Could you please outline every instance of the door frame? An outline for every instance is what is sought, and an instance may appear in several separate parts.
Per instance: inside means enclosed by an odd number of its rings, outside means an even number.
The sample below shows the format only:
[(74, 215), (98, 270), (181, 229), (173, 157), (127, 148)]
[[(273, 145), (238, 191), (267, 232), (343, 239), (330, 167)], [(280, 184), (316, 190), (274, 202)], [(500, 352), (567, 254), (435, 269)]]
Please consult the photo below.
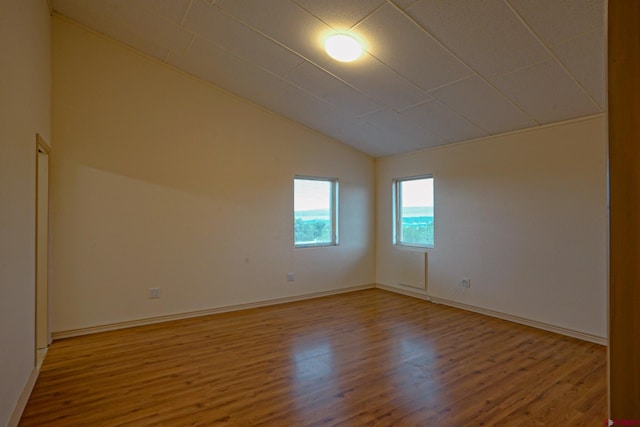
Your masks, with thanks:
[[(36, 177), (35, 206), (36, 210), (35, 219), (35, 304), (34, 320), (35, 326), (34, 347), (36, 354), (35, 360), (37, 366), (38, 362), (37, 355), (39, 348), (47, 348), (51, 341), (51, 336), (49, 328), (49, 296), (48, 275), (49, 248), (48, 241), (49, 217), (48, 213), (49, 203), (49, 183), (50, 147), (40, 134), (36, 134), (35, 154), (36, 160)], [(41, 155), (46, 156), (47, 168), (47, 198), (47, 213), (46, 224), (47, 240), (44, 248), (39, 244), (42, 231), (39, 224), (42, 211), (43, 210), (40, 202), (41, 190), (40, 181), (41, 177), (40, 169)], [(41, 271), (42, 257), (45, 259), (45, 272)], [(40, 282), (41, 274), (45, 275), (44, 288)], [(45, 305), (44, 315), (42, 315), (40, 306), (44, 303)], [(40, 337), (44, 334), (45, 338), (44, 343)]]

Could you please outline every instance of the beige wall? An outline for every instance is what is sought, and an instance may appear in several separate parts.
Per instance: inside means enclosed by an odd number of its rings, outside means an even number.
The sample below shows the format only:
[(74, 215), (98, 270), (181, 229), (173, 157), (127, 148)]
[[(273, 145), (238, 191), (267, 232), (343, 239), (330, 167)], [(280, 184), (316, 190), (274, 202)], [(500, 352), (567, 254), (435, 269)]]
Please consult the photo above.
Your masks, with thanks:
[[(137, 53), (56, 17), (53, 26), (53, 131), (56, 143), (51, 169), (53, 332), (345, 288), (374, 283), (374, 252), (375, 166), (372, 158)], [(293, 178), (296, 173), (340, 178), (340, 247), (293, 249)], [(147, 300), (147, 288), (161, 287), (161, 299)], [(287, 272), (296, 272), (296, 282), (286, 283)]]
[[(393, 178), (431, 173), (435, 176), (435, 248), (427, 250), (429, 257), (428, 291), (430, 295), (599, 337), (606, 337), (607, 314), (606, 241), (606, 122), (604, 116), (535, 130), (531, 130), (413, 154), (382, 159), (377, 163), (377, 283), (398, 287), (402, 281), (400, 265), (407, 258), (392, 243), (391, 183)], [(457, 287), (462, 276), (471, 278), (471, 289)]]
[(0, 111), (0, 395), (0, 426), (7, 426), (34, 369), (35, 323), (35, 220), (36, 134), (40, 133), (45, 140), (50, 143), (50, 85), (50, 18), (46, 0), (3, 0), (0, 15)]

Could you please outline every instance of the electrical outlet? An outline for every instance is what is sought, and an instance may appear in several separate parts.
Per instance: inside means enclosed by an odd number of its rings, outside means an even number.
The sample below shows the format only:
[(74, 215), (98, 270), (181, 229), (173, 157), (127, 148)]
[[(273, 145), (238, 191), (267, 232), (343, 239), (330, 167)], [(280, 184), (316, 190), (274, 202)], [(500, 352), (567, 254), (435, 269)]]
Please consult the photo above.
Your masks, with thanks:
[(161, 295), (160, 288), (149, 288), (148, 291), (148, 298), (151, 299), (156, 299), (160, 298)]
[(460, 286), (464, 288), (470, 288), (471, 284), (470, 283), (470, 279), (465, 277), (463, 277), (460, 281)]
[(291, 272), (289, 273), (287, 273), (287, 281), (290, 282), (294, 282), (295, 280), (295, 273)]

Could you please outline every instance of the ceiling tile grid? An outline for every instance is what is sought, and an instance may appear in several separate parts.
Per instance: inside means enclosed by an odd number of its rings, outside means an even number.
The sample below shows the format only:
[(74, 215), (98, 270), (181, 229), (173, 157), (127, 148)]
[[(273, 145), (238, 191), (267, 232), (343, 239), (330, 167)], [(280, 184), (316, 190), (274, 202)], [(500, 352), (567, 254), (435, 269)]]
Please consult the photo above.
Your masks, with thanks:
[[(601, 113), (606, 109), (605, 83), (604, 0), (191, 0), (52, 0), (54, 11), (137, 50), (376, 157), (391, 155)], [(346, 64), (331, 60), (322, 49), (323, 38), (334, 31), (350, 31), (364, 42), (365, 53), (357, 62)]]
[(510, 4), (540, 40), (553, 53), (560, 64), (565, 67), (566, 71), (587, 94), (602, 112), (605, 107), (605, 80), (604, 73), (605, 59), (604, 36), (604, 0), (543, 0), (534, 3), (524, 0), (508, 0)]
[(420, 126), (408, 118), (393, 110), (386, 109), (374, 113), (364, 118), (375, 127), (388, 134), (388, 141), (392, 142), (395, 138), (398, 144), (406, 145), (410, 149), (415, 150), (437, 146), (445, 143), (439, 136)]
[(605, 52), (605, 43), (604, 28), (601, 27), (595, 30), (553, 46), (553, 50), (561, 61), (572, 75), (593, 98), (602, 111), (606, 108), (605, 86), (605, 67), (606, 63)]
[(505, 73), (546, 59), (548, 54), (535, 38), (520, 22), (503, 0), (463, 0), (449, 1), (443, 0), (435, 1), (423, 0), (408, 9), (408, 14), (445, 45), (464, 62), (481, 75), (488, 77)]
[(334, 77), (315, 65), (308, 62), (304, 62), (284, 76), (287, 80), (310, 93), (314, 93), (319, 97), (351, 117), (357, 117), (381, 109), (381, 106), (375, 101)]
[(332, 73), (382, 104), (395, 109), (401, 109), (424, 101), (430, 97), (427, 93), (370, 54), (364, 53), (357, 64), (346, 64), (335, 61), (323, 68)]
[(431, 92), (433, 96), (476, 126), (490, 134), (497, 134), (535, 126), (536, 123), (506, 97), (480, 77), (475, 76), (454, 83)]
[(185, 27), (201, 37), (242, 58), (278, 75), (284, 75), (304, 61), (301, 57), (223, 13), (220, 9), (208, 3), (204, 0), (194, 0), (184, 23)]
[(401, 114), (430, 129), (437, 129), (440, 137), (448, 142), (468, 140), (483, 137), (489, 135), (486, 131), (473, 124), (458, 114), (452, 111), (443, 104), (435, 99), (423, 103), (409, 108), (402, 111)]
[(553, 46), (598, 28), (604, 27), (604, 0), (507, 0), (546, 43)]
[(323, 35), (333, 31), (330, 27), (314, 16), (310, 14), (291, 0), (217, 0), (213, 6), (220, 8), (224, 13), (269, 38), (279, 43), (303, 57), (317, 62), (321, 61), (330, 62), (329, 58), (322, 54), (321, 44)]
[[(564, 70), (556, 61), (552, 60), (547, 61), (492, 79), (496, 87), (522, 108), (521, 109), (540, 124), (547, 124), (589, 115), (597, 114), (599, 110), (584, 91)], [(548, 96), (551, 92), (555, 96)]]
[(319, 18), (334, 30), (348, 30), (385, 3), (385, 0), (353, 0), (349, 1), (339, 0), (293, 0), (299, 5), (311, 14)]
[(451, 54), (426, 32), (407, 18), (401, 11), (389, 4), (385, 4), (357, 25), (355, 29), (369, 44), (368, 52), (424, 90), (429, 90), (471, 75), (471, 71), (459, 60)]
[(288, 85), (285, 89), (270, 99), (266, 101), (266, 106), (270, 109), (306, 126), (319, 131), (331, 123), (335, 123), (341, 120), (341, 116), (334, 112), (326, 102), (292, 85)]
[(260, 68), (235, 56), (217, 45), (201, 38), (196, 38), (187, 55), (171, 53), (167, 59), (167, 63), (180, 69), (187, 70), (191, 74), (203, 80), (210, 82), (242, 97), (254, 99), (256, 103), (262, 104), (276, 93), (283, 91), (287, 86), (287, 82)]

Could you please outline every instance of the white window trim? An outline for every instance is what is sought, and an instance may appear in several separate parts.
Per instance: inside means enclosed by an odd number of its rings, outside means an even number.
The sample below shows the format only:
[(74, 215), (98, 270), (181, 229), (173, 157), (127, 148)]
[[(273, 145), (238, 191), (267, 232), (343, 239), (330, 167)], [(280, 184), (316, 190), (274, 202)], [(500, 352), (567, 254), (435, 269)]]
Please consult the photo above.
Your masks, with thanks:
[[(400, 213), (402, 204), (400, 186), (402, 182), (424, 179), (434, 179), (435, 184), (435, 180), (433, 174), (423, 174), (425, 175), (409, 176), (410, 177), (394, 178), (392, 181), (392, 187), (393, 209), (392, 217), (394, 226), (392, 236), (393, 244), (400, 247), (413, 248), (435, 248), (434, 244), (405, 243), (400, 241), (402, 223)], [(435, 217), (435, 199), (434, 201), (434, 219)], [(435, 198), (435, 188), (434, 190), (434, 200)]]
[[(296, 179), (305, 180), (312, 180), (330, 182), (331, 193), (330, 196), (331, 234), (331, 242), (305, 244), (299, 244), (295, 242), (295, 232), (294, 235), (294, 248), (310, 248), (338, 246), (339, 244), (338, 210), (339, 206), (339, 179), (336, 177), (325, 177), (302, 175), (294, 175), (294, 183)], [(295, 208), (293, 213), (294, 217), (294, 224), (295, 222)]]

